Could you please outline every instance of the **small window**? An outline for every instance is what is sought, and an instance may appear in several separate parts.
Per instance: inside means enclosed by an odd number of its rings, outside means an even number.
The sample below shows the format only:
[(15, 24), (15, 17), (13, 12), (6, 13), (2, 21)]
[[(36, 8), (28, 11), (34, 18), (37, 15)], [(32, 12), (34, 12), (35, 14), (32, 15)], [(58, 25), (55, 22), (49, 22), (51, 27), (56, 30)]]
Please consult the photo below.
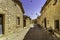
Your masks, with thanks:
[(16, 4), (15, 5), (16, 7)]
[(58, 0), (54, 0), (53, 6), (54, 5), (56, 5), (57, 1)]
[(20, 25), (20, 17), (17, 17), (17, 25)]

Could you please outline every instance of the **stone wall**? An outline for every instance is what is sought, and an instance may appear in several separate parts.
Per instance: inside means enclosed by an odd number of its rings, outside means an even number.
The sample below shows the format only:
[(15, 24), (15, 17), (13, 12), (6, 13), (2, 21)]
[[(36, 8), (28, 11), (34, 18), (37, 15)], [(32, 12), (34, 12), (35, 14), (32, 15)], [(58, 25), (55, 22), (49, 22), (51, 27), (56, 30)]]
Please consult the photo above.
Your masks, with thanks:
[[(44, 27), (45, 26), (44, 23), (44, 18), (46, 18), (46, 27), (48, 28), (52, 28), (54, 31), (55, 27), (54, 21), (56, 20), (59, 20), (59, 25), (60, 23), (60, 8), (59, 10), (60, 6), (60, 1), (58, 0), (57, 1), (55, 5), (53, 5), (55, 1), (56, 0), (51, 0), (47, 6), (45, 6), (45, 7), (41, 13), (41, 15), (39, 19), (37, 21), (39, 22), (37, 23)], [(59, 26), (60, 28), (60, 25)]]
[(28, 17), (26, 20), (26, 27), (29, 27), (31, 23), (31, 21)]
[[(1, 36), (6, 36), (11, 34), (17, 32), (17, 30), (21, 30), (22, 27), (23, 29), (23, 13), (20, 7), (17, 3), (15, 3), (11, 0), (0, 0), (0, 14), (3, 14), (4, 18), (3, 16), (3, 20), (4, 24), (3, 22), (4, 26), (4, 34)], [(17, 26), (17, 17), (20, 17), (20, 26)]]

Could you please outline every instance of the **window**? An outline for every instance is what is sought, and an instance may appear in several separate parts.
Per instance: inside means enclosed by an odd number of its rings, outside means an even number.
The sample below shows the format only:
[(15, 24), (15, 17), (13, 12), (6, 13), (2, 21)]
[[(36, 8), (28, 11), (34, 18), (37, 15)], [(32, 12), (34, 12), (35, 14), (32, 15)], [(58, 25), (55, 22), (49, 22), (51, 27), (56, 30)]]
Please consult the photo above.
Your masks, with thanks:
[(53, 6), (54, 5), (56, 5), (57, 1), (58, 0), (54, 0)]
[(17, 25), (20, 25), (20, 17), (17, 17)]
[(14, 5), (16, 6), (16, 2)]

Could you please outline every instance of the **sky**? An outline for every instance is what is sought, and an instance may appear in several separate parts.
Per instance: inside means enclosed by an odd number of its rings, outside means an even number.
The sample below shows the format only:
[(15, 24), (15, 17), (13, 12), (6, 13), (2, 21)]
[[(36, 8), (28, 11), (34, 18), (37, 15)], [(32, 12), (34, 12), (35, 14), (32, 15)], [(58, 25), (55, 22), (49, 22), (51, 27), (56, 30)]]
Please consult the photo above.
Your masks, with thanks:
[(40, 13), (41, 9), (45, 3), (47, 1), (45, 0), (19, 0), (21, 1), (25, 12), (24, 15), (26, 15), (30, 17), (32, 19), (36, 19), (38, 15), (39, 17), (41, 14)]

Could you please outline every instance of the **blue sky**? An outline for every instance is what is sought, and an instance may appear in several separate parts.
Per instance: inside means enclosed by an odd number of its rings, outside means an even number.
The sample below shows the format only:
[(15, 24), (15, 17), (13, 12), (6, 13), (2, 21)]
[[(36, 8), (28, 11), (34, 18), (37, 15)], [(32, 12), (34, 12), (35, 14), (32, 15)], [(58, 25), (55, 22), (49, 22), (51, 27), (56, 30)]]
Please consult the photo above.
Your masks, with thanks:
[[(25, 15), (30, 16), (30, 18), (34, 19), (37, 18), (38, 14), (39, 16), (40, 14), (41, 9), (46, 1), (47, 0), (21, 0), (22, 3), (25, 11)], [(36, 14), (37, 14), (37, 15), (36, 16)]]

